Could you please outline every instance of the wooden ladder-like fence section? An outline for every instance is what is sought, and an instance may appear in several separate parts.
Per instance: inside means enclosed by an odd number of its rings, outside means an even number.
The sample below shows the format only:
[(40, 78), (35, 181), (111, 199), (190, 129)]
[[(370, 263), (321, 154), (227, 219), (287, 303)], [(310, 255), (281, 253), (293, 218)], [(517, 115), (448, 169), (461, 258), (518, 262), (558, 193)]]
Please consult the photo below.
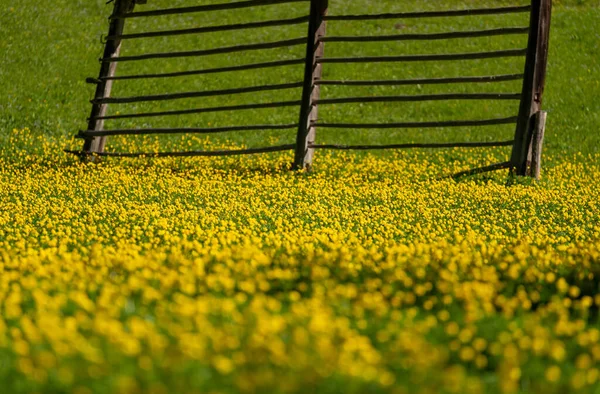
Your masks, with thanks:
[[(310, 168), (316, 149), (352, 150), (467, 147), (476, 148), (503, 146), (512, 147), (511, 160), (456, 175), (471, 174), (509, 168), (516, 174), (539, 177), (542, 144), (546, 115), (541, 109), (546, 71), (552, 0), (531, 0), (531, 4), (507, 7), (377, 14), (328, 14), (328, 0), (248, 0), (228, 3), (144, 11), (134, 11), (136, 3), (143, 4), (148, 0), (115, 0), (99, 77), (87, 81), (97, 85), (87, 130), (80, 131), (79, 136), (85, 140), (82, 152), (74, 152), (86, 160), (99, 156), (133, 157), (142, 156), (212, 156), (251, 154), (282, 151), (294, 151), (294, 169)], [(385, 123), (340, 123), (319, 121), (319, 108), (355, 103), (435, 102), (447, 100), (511, 100), (520, 101), (519, 111), (513, 116), (497, 118)], [(146, 153), (114, 153), (105, 151), (106, 137), (118, 135), (143, 135), (189, 133), (202, 134), (261, 130), (296, 130), (296, 143), (239, 150)], [(410, 62), (433, 63), (485, 59), (515, 58), (525, 58), (524, 73), (475, 76), (462, 76), (385, 80), (328, 80), (323, 78), (323, 69), (328, 65), (394, 63)], [(303, 81), (217, 90), (127, 97), (111, 97), (113, 83), (123, 80), (182, 77), (218, 73), (232, 74), (243, 70), (262, 70), (304, 64)], [(416, 129), (490, 126), (515, 124), (514, 139), (505, 141), (371, 145), (317, 144), (316, 129)], [(123, 41), (133, 39), (222, 32), (278, 26), (289, 26), (307, 23), (308, 37), (181, 52), (149, 53), (133, 56), (120, 56)], [(327, 36), (327, 23), (466, 17), (513, 14), (530, 13), (529, 26), (418, 34), (402, 34), (379, 36)], [(198, 27), (186, 29), (125, 34), (124, 27), (127, 19), (229, 10), (301, 2), (311, 6), (307, 16), (265, 21)], [(325, 43), (363, 43), (409, 41), (435, 41), (499, 36), (528, 35), (527, 47), (460, 53), (325, 57)], [(105, 121), (113, 119), (138, 119), (214, 112), (235, 111), (284, 107), (299, 107), (299, 122), (292, 124), (257, 125), (205, 128), (104, 129)], [(118, 63), (155, 59), (199, 57), (288, 47), (306, 46), (306, 57), (189, 71), (134, 75), (116, 75)], [(156, 112), (107, 115), (108, 105), (232, 95), (257, 92), (301, 89), (303, 95), (297, 100)], [(488, 84), (522, 80), (522, 91), (510, 93), (456, 93), (322, 98), (321, 91), (324, 86), (352, 86), (356, 87)]]

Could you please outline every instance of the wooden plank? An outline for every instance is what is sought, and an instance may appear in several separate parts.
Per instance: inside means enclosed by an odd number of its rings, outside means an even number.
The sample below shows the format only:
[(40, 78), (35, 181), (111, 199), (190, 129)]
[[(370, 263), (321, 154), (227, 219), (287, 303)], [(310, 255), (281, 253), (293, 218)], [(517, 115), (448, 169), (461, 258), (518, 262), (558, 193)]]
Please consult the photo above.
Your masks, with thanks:
[(330, 123), (316, 122), (315, 126), (323, 128), (362, 129), (389, 129), (412, 128), (431, 128), (454, 127), (469, 127), (494, 125), (515, 124), (519, 117), (498, 118), (494, 119), (474, 120), (441, 121), (421, 122), (384, 123), (364, 123), (360, 124), (352, 123)]
[(294, 65), (305, 64), (305, 58), (298, 58), (297, 59), (293, 59), (277, 61), (264, 62), (235, 66), (215, 68), (168, 73), (160, 73), (136, 75), (112, 76), (102, 78), (99, 80), (130, 80), (147, 79), (170, 78), (188, 76), (211, 74), (234, 72), (240, 71), (264, 69)]
[(208, 26), (196, 28), (158, 31), (138, 33), (128, 34), (124, 34), (119, 36), (107, 37), (107, 39), (119, 39), (123, 40), (144, 38), (163, 37), (185, 35), (210, 33), (215, 32), (234, 31), (259, 28), (282, 26), (290, 26), (308, 22), (310, 16), (299, 17), (286, 19), (270, 20), (258, 22), (212, 26)]
[(94, 119), (96, 120), (106, 120), (144, 118), (167, 116), (175, 116), (193, 114), (219, 112), (245, 110), (263, 109), (289, 107), (302, 105), (300, 100), (296, 100), (294, 101), (288, 101), (265, 103), (251, 104), (247, 104), (231, 106), (224, 106), (200, 108), (183, 110), (166, 111), (146, 113), (138, 113), (103, 116)]
[(123, 97), (111, 97), (91, 100), (91, 102), (95, 104), (118, 104), (142, 102), (166, 101), (190, 98), (208, 97), (217, 96), (249, 93), (267, 91), (275, 91), (299, 88), (303, 86), (303, 82), (296, 82), (293, 83), (265, 85), (237, 88), (208, 91), (189, 92), (154, 95)]
[(290, 3), (307, 2), (311, 0), (249, 0), (229, 3), (205, 5), (200, 6), (184, 7), (147, 11), (131, 13), (124, 13), (113, 15), (112, 19), (136, 18), (157, 16), (176, 15), (191, 13), (209, 12), (226, 10), (239, 9), (260, 6), (265, 6)]
[(114, 57), (105, 57), (99, 60), (104, 63), (140, 61), (146, 60), (157, 59), (175, 58), (196, 57), (208, 56), (212, 55), (261, 50), (268, 49), (272, 49), (302, 45), (305, 43), (305, 38), (296, 38), (256, 44), (247, 44), (201, 50), (176, 52), (156, 53), (152, 53), (132, 56)]
[(77, 137), (84, 138), (91, 136), (104, 136), (127, 135), (143, 135), (166, 134), (178, 134), (182, 133), (191, 134), (206, 134), (239, 131), (268, 130), (277, 130), (294, 129), (299, 126), (296, 124), (283, 124), (279, 125), (259, 125), (233, 126), (206, 128), (157, 128), (135, 129), (122, 129), (95, 131), (94, 130), (80, 131), (79, 136)]
[(300, 116), (293, 167), (298, 170), (303, 169), (310, 169), (315, 151), (308, 146), (314, 142), (316, 137), (316, 127), (315, 123), (318, 118), (318, 107), (316, 103), (320, 96), (320, 86), (314, 83), (322, 78), (322, 64), (318, 63), (316, 59), (324, 57), (324, 42), (320, 39), (326, 35), (326, 26), (325, 17), (328, 11), (328, 0), (313, 0), (311, 3), (311, 9), (307, 41), (304, 83)]
[(400, 149), (427, 148), (472, 148), (495, 147), (499, 147), (512, 146), (515, 142), (511, 140), (509, 141), (481, 142), (465, 142), (443, 143), (417, 143), (401, 144), (379, 145), (350, 145), (328, 144), (309, 145), (313, 149), (346, 150), (377, 150)]
[(518, 93), (452, 93), (448, 94), (411, 95), (367, 97), (352, 97), (325, 99), (315, 100), (315, 104), (320, 105), (359, 103), (403, 102), (415, 102), (434, 101), (457, 100), (520, 100), (522, 94)]
[[(104, 79), (103, 78), (114, 76), (116, 71), (117, 63), (102, 63), (99, 75), (99, 82), (96, 87), (95, 98), (99, 99), (101, 98), (110, 97), (113, 81)], [(98, 131), (104, 129), (104, 116), (107, 114), (108, 104), (93, 104), (88, 124), (88, 129)], [(106, 137), (94, 138), (90, 137), (85, 140), (83, 147), (83, 152), (91, 153), (89, 152), (99, 153), (103, 152), (106, 144)], [(103, 58), (118, 58), (121, 48), (121, 40), (108, 40), (105, 45)], [(122, 14), (133, 11), (135, 4), (133, 0), (116, 0), (114, 6), (113, 15)], [(109, 28), (109, 35), (116, 36), (122, 34), (124, 29), (124, 21), (120, 19), (113, 19)], [(91, 156), (85, 154), (81, 159), (86, 160)]]
[(523, 83), (522, 96), (515, 136), (515, 143), (511, 157), (512, 170), (516, 175), (525, 176), (527, 172), (527, 161), (535, 125), (534, 115), (541, 110), (543, 93), (545, 84), (552, 6), (552, 0), (532, 0), (532, 9), (530, 21), (530, 31)]
[(531, 6), (527, 5), (525, 6), (521, 6), (490, 8), (470, 9), (460, 10), (434, 11), (416, 12), (392, 13), (357, 15), (331, 15), (324, 18), (328, 21), (358, 21), (371, 20), (394, 19), (430, 18), (445, 17), (471, 16), (494, 15), (530, 12)]
[(375, 36), (338, 36), (324, 37), (320, 40), (324, 42), (340, 42), (344, 43), (359, 42), (383, 42), (392, 41), (437, 40), (441, 40), (467, 38), (488, 37), (497, 36), (523, 34), (528, 33), (530, 27), (517, 27), (515, 28), (503, 28), (471, 31), (449, 32), (438, 33), (416, 34), (385, 35)]
[(130, 153), (108, 152), (102, 152), (98, 153), (92, 152), (65, 150), (66, 153), (74, 154), (80, 156), (84, 155), (86, 156), (109, 157), (126, 158), (149, 157), (153, 157), (157, 158), (164, 157), (210, 157), (225, 156), (248, 155), (264, 153), (290, 151), (295, 149), (295, 144), (289, 144), (285, 145), (257, 148), (234, 150), (202, 151), (174, 152), (138, 152)]
[(336, 86), (394, 86), (417, 85), (426, 85), (464, 83), (492, 83), (509, 81), (522, 80), (523, 78), (523, 74), (508, 74), (506, 75), (474, 76), (449, 78), (427, 78), (400, 80), (364, 80), (360, 81), (328, 80), (324, 80), (316, 81), (315, 84), (323, 86), (323, 85)]
[(536, 118), (534, 132), (532, 142), (532, 154), (530, 168), (530, 173), (529, 175), (539, 181), (541, 177), (542, 150), (545, 133), (545, 129), (547, 117), (547, 112), (543, 111), (536, 112), (535, 120)]
[(391, 56), (377, 56), (355, 57), (322, 58), (317, 59), (317, 63), (335, 63), (339, 64), (360, 63), (393, 62), (440, 61), (463, 60), (489, 59), (498, 58), (519, 57), (527, 54), (527, 48), (523, 49), (518, 49), (482, 52), (470, 53), (444, 54), (411, 55)]

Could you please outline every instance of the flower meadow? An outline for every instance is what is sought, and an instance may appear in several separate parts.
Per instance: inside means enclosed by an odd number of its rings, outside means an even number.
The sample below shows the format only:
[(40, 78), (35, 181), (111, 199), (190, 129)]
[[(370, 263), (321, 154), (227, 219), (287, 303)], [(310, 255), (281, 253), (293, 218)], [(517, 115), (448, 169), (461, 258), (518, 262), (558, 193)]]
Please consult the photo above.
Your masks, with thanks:
[[(507, 151), (416, 151), (361, 155), (317, 153), (315, 170), (308, 174), (288, 171), (289, 155), (277, 154), (239, 158), (106, 160), (97, 164), (82, 164), (60, 151), (66, 146), (47, 137), (36, 137), (28, 130), (14, 130), (0, 150), (0, 383), (5, 393), (359, 393), (371, 392), (412, 393), (600, 393), (600, 208), (600, 157), (546, 157), (543, 178), (539, 183), (509, 179), (506, 171), (454, 181), (441, 175), (499, 160)], [(154, 141), (122, 142), (154, 150)]]

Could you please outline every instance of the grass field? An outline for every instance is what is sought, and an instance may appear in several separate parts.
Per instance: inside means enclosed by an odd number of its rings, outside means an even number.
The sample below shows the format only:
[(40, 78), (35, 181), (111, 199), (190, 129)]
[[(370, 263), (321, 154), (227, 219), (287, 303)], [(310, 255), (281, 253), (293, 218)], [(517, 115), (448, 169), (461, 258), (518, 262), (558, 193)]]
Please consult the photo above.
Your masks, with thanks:
[[(439, 176), (507, 159), (510, 150), (423, 150), (366, 154), (318, 152), (312, 173), (289, 172), (290, 154), (227, 158), (107, 160), (98, 164), (82, 164), (61, 150), (82, 146), (73, 136), (86, 125), (93, 89), (84, 78), (97, 75), (109, 7), (102, 1), (58, 0), (45, 4), (30, 0), (0, 3), (0, 189), (0, 385), (2, 393), (367, 393), (600, 393), (600, 151), (600, 44), (600, 10), (598, 1), (556, 1), (545, 106), (549, 113), (542, 181), (515, 179), (508, 185), (505, 171), (456, 181)], [(320, 115), (326, 121), (366, 122), (497, 117), (515, 114), (518, 103), (439, 102), (435, 104), (349, 105), (324, 107)], [(521, 72), (522, 62), (509, 60), (428, 65), (327, 67), (325, 79), (391, 78)], [(115, 84), (116, 96), (217, 89), (301, 80), (302, 65), (270, 72)], [(110, 138), (109, 150), (140, 151), (231, 148), (293, 142), (295, 132), (241, 133), (207, 137)], [(368, 143), (510, 139), (515, 129), (504, 126), (479, 129), (396, 131), (318, 131), (318, 142)], [(213, 126), (297, 122), (298, 108), (108, 122), (107, 127)], [(237, 56), (124, 64), (119, 73), (166, 72), (256, 61), (302, 56), (302, 46)], [(385, 34), (427, 32), (526, 24), (526, 17), (459, 19), (450, 26), (437, 20), (365, 23), (360, 33)], [(464, 52), (525, 46), (523, 35), (448, 44), (374, 44), (352, 49), (354, 54)], [(227, 34), (161, 39), (158, 44), (174, 50), (227, 46), (241, 40), (254, 42), (304, 36), (305, 26)], [(331, 13), (372, 12), (523, 4), (519, 1), (331, 1)], [(233, 13), (161, 18), (160, 29), (304, 15), (305, 7), (297, 4)], [(299, 88), (287, 92), (111, 107), (111, 114), (299, 98)], [(516, 92), (520, 84), (512, 82), (484, 86), (422, 87), (367, 89), (327, 88), (323, 96), (489, 91)], [(123, 55), (156, 51), (156, 40), (131, 40)], [(329, 35), (357, 34), (357, 24), (331, 23)], [(346, 55), (351, 48), (333, 43), (325, 49), (330, 57)], [(184, 1), (155, 0), (143, 8), (184, 5)], [(148, 30), (141, 20), (132, 20), (129, 32)]]

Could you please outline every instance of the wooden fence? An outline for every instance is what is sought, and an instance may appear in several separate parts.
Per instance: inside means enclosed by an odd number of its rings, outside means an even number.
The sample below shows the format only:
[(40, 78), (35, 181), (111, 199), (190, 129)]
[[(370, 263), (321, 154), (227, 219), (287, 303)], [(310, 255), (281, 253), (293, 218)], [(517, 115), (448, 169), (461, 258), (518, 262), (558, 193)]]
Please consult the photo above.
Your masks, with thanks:
[[(539, 176), (542, 142), (546, 116), (541, 110), (546, 70), (551, 12), (551, 0), (533, 0), (526, 5), (454, 10), (373, 14), (328, 14), (329, 0), (244, 0), (228, 3), (153, 10), (135, 10), (136, 4), (144, 4), (148, 0), (115, 0), (99, 76), (87, 81), (97, 85), (87, 129), (77, 135), (85, 140), (82, 151), (74, 152), (86, 160), (99, 156), (131, 157), (142, 156), (207, 156), (236, 155), (283, 151), (294, 151), (294, 168), (299, 169), (310, 167), (316, 149), (352, 150), (462, 147), (479, 148), (499, 146), (512, 146), (512, 154), (508, 161), (468, 171), (474, 173), (509, 168), (516, 174)], [(520, 100), (519, 111), (514, 116), (487, 119), (437, 120), (414, 122), (364, 123), (342, 123), (319, 121), (319, 108), (354, 103), (431, 102), (447, 100)], [(105, 151), (107, 137), (118, 135), (143, 135), (189, 133), (202, 134), (260, 130), (296, 130), (296, 143), (239, 150), (170, 152), (153, 153), (143, 152), (114, 153)], [(443, 62), (500, 58), (521, 57), (525, 59), (524, 73), (384, 80), (323, 80), (323, 70), (327, 65), (417, 62)], [(246, 70), (268, 70), (273, 68), (304, 64), (304, 78), (296, 82), (204, 91), (122, 97), (111, 97), (112, 85), (119, 81), (181, 77), (222, 73), (227, 75)], [(369, 145), (320, 144), (316, 140), (316, 129), (415, 129), (489, 126), (514, 123), (516, 132), (513, 139), (503, 141)], [(529, 26), (493, 28), (421, 34), (403, 34), (371, 36), (327, 36), (327, 23), (433, 18), (477, 17), (487, 15), (500, 15), (528, 13), (530, 17)], [(158, 52), (122, 57), (120, 53), (124, 42), (133, 39), (221, 32), (307, 24), (307, 37), (180, 52)], [(326, 43), (355, 43), (413, 41), (432, 41), (500, 36), (505, 35), (528, 35), (527, 47), (478, 52), (411, 55), (401, 54), (367, 56), (326, 57), (324, 49)], [(308, 16), (253, 22), (206, 26), (183, 29), (125, 34), (124, 27), (128, 19), (251, 8), (285, 3), (306, 3)], [(105, 121), (113, 119), (136, 119), (204, 113), (284, 107), (299, 107), (299, 122), (290, 124), (252, 125), (206, 128), (158, 128), (104, 129)], [(133, 75), (117, 75), (117, 64), (156, 59), (199, 57), (289, 47), (306, 46), (305, 57), (197, 70)], [(107, 106), (131, 103), (168, 101), (186, 98), (197, 98), (302, 88), (302, 96), (297, 100), (164, 111), (107, 115)], [(321, 98), (321, 87), (326, 86), (341, 86), (360, 87), (475, 84), (522, 80), (522, 91), (509, 93), (456, 93), (329, 98)]]

